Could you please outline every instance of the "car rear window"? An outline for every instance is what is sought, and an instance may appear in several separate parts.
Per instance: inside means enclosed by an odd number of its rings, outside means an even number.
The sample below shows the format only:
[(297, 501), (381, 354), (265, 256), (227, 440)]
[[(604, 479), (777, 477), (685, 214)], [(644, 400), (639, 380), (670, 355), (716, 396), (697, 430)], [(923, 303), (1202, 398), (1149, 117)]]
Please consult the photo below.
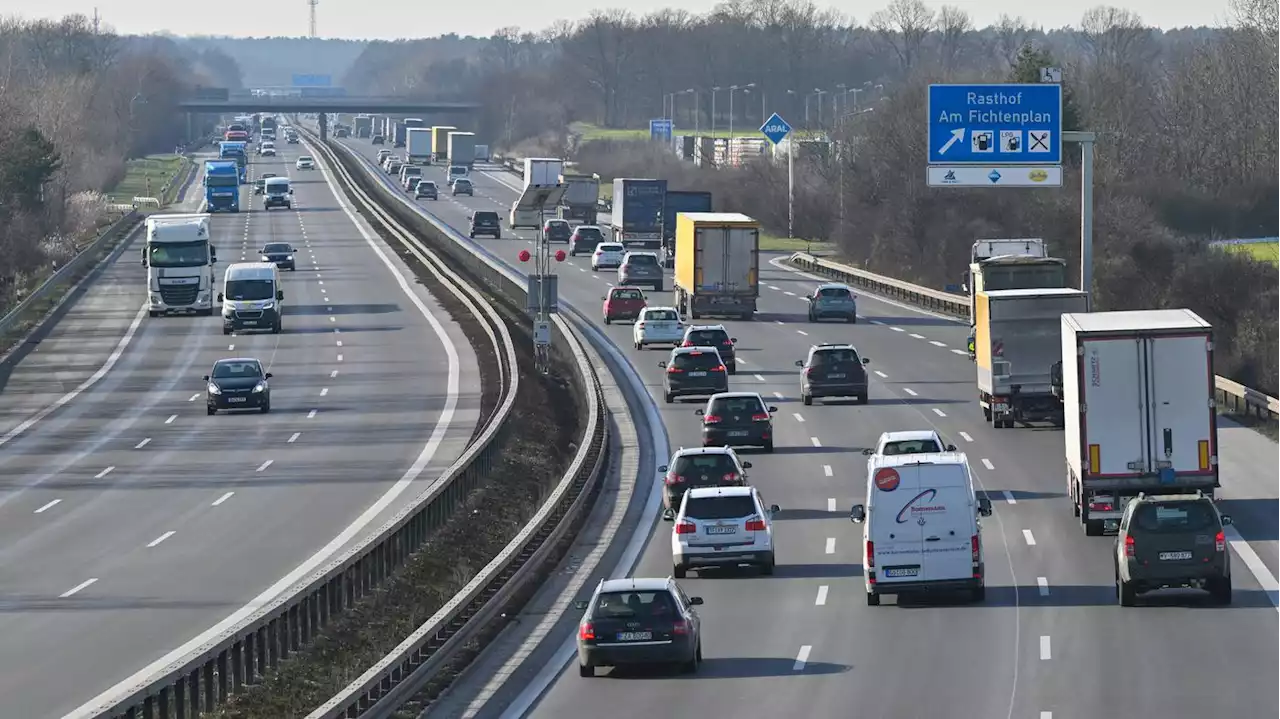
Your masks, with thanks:
[(597, 240), (602, 239), (602, 234), (598, 228), (587, 228), (579, 227), (576, 232), (582, 239)]
[(624, 248), (622, 245), (614, 243), (600, 243), (597, 249), (603, 252), (622, 252)]
[(684, 353), (677, 355), (674, 360), (674, 367), (684, 370), (708, 370), (720, 366), (722, 363), (717, 353), (708, 352), (698, 352), (696, 353)]
[(818, 291), (818, 295), (824, 298), (842, 298), (847, 299), (852, 295), (847, 288), (824, 288)]
[(941, 452), (942, 448), (938, 446), (936, 442), (932, 440), (908, 440), (904, 441), (887, 442), (882, 453), (887, 456), (911, 454)]
[(735, 519), (756, 515), (756, 508), (752, 497), (745, 495), (736, 496), (690, 497), (685, 501), (684, 516), (694, 519), (707, 520)]
[(474, 216), (474, 220), (477, 224), (494, 223), (500, 222), (497, 214), (493, 212), (477, 212)]
[(855, 351), (845, 349), (843, 350), (826, 350), (813, 353), (812, 364), (815, 366), (822, 366), (845, 365), (860, 362)]
[(1137, 509), (1131, 523), (1131, 529), (1136, 528), (1143, 533), (1177, 533), (1196, 532), (1216, 530), (1218, 522), (1215, 512), (1205, 502), (1144, 503)]
[(472, 183), (468, 180), (463, 179), (459, 179), (455, 181), (455, 187), (470, 187)]
[(619, 289), (612, 292), (612, 298), (616, 300), (642, 300), (644, 297), (641, 291), (632, 289)]
[(755, 397), (720, 397), (712, 400), (707, 413), (715, 415), (736, 414), (752, 414), (766, 411), (761, 400)]
[(709, 474), (712, 481), (717, 481), (725, 474), (738, 472), (736, 466), (732, 458), (726, 454), (705, 454), (685, 455), (677, 458), (675, 463), (671, 469), (672, 474), (684, 477), (688, 480), (697, 480), (700, 474)]
[(414, 166), (407, 166), (403, 168), (403, 173), (407, 176), (420, 176), (422, 172), (421, 168)]
[(687, 338), (696, 345), (703, 346), (717, 346), (729, 340), (727, 333), (723, 330), (697, 330), (689, 333)]
[(649, 310), (644, 316), (644, 320), (661, 321), (675, 321), (679, 319), (677, 313), (673, 310)]
[(436, 185), (434, 181), (423, 181), (418, 184), (422, 188), (436, 189)]
[(668, 590), (654, 591), (607, 592), (599, 594), (591, 614), (598, 618), (614, 618), (645, 617), (670, 614), (674, 612), (674, 603)]
[(307, 156), (303, 156), (299, 157), (300, 162), (301, 161), (309, 162), (313, 161), (311, 157)]
[(627, 259), (628, 264), (645, 265), (657, 265), (658, 261), (655, 255), (632, 255)]

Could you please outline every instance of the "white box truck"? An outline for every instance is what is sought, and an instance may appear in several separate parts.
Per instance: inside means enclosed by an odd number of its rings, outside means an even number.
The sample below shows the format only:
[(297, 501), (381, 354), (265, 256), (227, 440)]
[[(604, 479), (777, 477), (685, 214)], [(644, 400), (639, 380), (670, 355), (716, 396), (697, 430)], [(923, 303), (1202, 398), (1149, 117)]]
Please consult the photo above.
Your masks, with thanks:
[(424, 128), (406, 128), (406, 159), (409, 164), (416, 165), (430, 164), (432, 155), (432, 130)]
[(1128, 500), (1140, 493), (1173, 493), (1200, 490), (1211, 497), (1219, 484), (1212, 326), (1189, 309), (1064, 314), (1061, 319), (1062, 381), (1065, 421), (1065, 452), (1069, 496), (1087, 535), (1095, 536), (1117, 526)]
[(447, 137), (447, 161), (450, 166), (462, 166), (469, 169), (473, 167), (476, 157), (475, 133), (470, 132), (450, 131)]
[(173, 313), (193, 313), (209, 316), (213, 315), (214, 275), (213, 265), (217, 262), (216, 249), (210, 243), (210, 214), (155, 214), (146, 220), (146, 241), (142, 249), (142, 265), (146, 267), (150, 318)]
[(523, 163), (524, 187), (557, 185), (563, 171), (564, 160), (552, 158), (525, 158)]

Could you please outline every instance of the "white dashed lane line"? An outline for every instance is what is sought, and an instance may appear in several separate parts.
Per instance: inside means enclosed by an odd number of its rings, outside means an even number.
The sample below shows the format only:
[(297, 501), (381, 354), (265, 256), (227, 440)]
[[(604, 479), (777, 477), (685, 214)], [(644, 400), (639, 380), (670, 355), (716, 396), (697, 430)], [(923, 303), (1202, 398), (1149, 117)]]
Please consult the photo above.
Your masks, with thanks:
[(1040, 648), (1040, 659), (1046, 661), (1051, 658), (1051, 646), (1050, 637), (1047, 635), (1041, 635), (1039, 640)]
[(91, 578), (59, 595), (59, 598), (68, 598), (76, 594), (92, 585), (98, 581), (98, 578)]
[(824, 606), (826, 603), (829, 590), (828, 584), (819, 586), (815, 602), (815, 606)]
[(970, 442), (974, 441), (972, 437), (968, 433), (963, 431), (959, 431), (958, 433), (965, 441)]
[(820, 440), (816, 437), (810, 437), (811, 444), (815, 447), (822, 447)]
[(921, 340), (925, 339), (925, 337), (921, 335), (914, 333), (910, 333), (909, 336), (916, 339), (921, 339)]
[(890, 327), (891, 330), (899, 332), (905, 332), (905, 330), (899, 327), (894, 326), (896, 327)]
[(263, 462), (255, 471), (258, 472), (262, 472), (268, 468), (273, 464), (274, 460), (269, 459)]
[(35, 510), (34, 511), (35, 514), (40, 514), (52, 508), (63, 501), (60, 499), (55, 499), (48, 502)]
[(178, 415), (174, 414), (165, 420), (164, 424), (170, 424), (177, 419)]
[(287, 441), (287, 443), (295, 443), (300, 436), (301, 432), (296, 432), (291, 435)]
[(835, 554), (836, 538), (831, 537), (826, 539), (825, 546), (825, 554)]
[(1049, 595), (1050, 591), (1048, 581), (1046, 577), (1037, 577), (1037, 582), (1039, 595), (1043, 597)]
[(833, 513), (837, 511), (837, 502), (836, 498), (828, 498), (827, 503), (827, 511)]
[(320, 392), (320, 396), (326, 396), (328, 393), (328, 388), (322, 388)]
[(1003, 490), (1002, 493), (1005, 501), (1011, 505), (1016, 505), (1017, 501), (1012, 492), (1008, 490)]
[(803, 423), (805, 421), (802, 415), (798, 413), (793, 413), (793, 415), (797, 422)]
[(946, 417), (947, 415), (941, 410), (937, 408), (932, 408), (932, 410), (937, 416), (942, 417)]
[(808, 333), (802, 330), (797, 330), (797, 333), (804, 336), (808, 336)]
[(766, 381), (765, 377), (759, 374), (755, 374), (754, 376), (757, 381), (761, 381), (762, 382)]
[(145, 546), (148, 548), (154, 548), (175, 534), (175, 531), (166, 531), (158, 537), (150, 542)]
[(946, 347), (945, 343), (940, 342), (935, 340), (929, 340), (930, 344), (937, 347), (944, 348)]
[(802, 645), (799, 650), (793, 665), (793, 671), (803, 671), (807, 662), (812, 649), (811, 645)]
[(918, 393), (913, 390), (909, 388), (903, 388), (903, 391), (909, 395), (914, 397), (915, 396), (919, 396), (916, 394)]
[(199, 394), (193, 394), (188, 400), (189, 402), (197, 400), (200, 396)]
[(94, 477), (94, 479), (100, 479), (112, 472), (116, 468), (113, 466), (108, 466), (97, 473)]
[(887, 379), (888, 375), (881, 371), (877, 370), (874, 370), (875, 374), (879, 377), (883, 379)]
[(135, 449), (141, 449), (151, 442), (151, 438), (143, 438), (136, 446), (135, 444)]
[(994, 470), (994, 466), (990, 460), (986, 458), (982, 458), (981, 461), (984, 466), (987, 470)]
[(833, 469), (831, 465), (823, 465), (824, 476), (829, 477), (833, 477)]
[(235, 493), (234, 491), (229, 491), (222, 495), (211, 503), (211, 506), (218, 506), (222, 504), (231, 498)]
[(1022, 533), (1026, 542), (1030, 546), (1036, 546), (1036, 541), (1032, 532), (1030, 529), (1023, 529)]

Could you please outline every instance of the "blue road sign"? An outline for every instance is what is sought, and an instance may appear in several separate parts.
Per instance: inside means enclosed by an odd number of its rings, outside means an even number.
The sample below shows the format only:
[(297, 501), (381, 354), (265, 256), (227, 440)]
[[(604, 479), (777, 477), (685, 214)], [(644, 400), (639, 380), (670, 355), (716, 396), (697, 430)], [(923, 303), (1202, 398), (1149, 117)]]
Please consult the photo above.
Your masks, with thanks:
[(760, 131), (776, 146), (791, 133), (792, 127), (776, 112), (761, 126)]
[(652, 140), (668, 142), (671, 140), (673, 132), (673, 120), (668, 118), (650, 119), (650, 131)]
[(330, 75), (308, 74), (294, 74), (292, 77), (292, 86), (297, 87), (328, 87), (332, 84)]
[(928, 119), (929, 164), (1038, 165), (1059, 165), (1062, 161), (1062, 88), (1057, 84), (935, 85), (929, 86)]

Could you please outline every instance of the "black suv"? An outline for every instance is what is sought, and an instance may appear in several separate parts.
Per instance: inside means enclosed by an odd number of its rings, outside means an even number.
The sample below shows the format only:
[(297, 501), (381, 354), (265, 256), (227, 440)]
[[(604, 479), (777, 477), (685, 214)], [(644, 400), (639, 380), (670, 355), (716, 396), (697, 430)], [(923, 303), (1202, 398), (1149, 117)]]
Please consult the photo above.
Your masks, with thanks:
[(543, 229), (544, 236), (548, 242), (563, 242), (568, 243), (573, 233), (572, 229), (568, 221), (561, 219), (553, 219), (547, 221)]
[(296, 267), (294, 255), (295, 249), (288, 243), (268, 243), (261, 249), (260, 254), (263, 262), (275, 263), (278, 268), (292, 271), (296, 271)]
[(693, 608), (703, 604), (702, 598), (688, 596), (671, 577), (663, 578), (636, 578), (601, 580), (589, 601), (575, 603), (575, 607), (585, 611), (577, 635), (578, 664), (581, 677), (595, 677), (595, 667), (660, 663), (677, 665), (682, 672), (695, 673), (702, 658), (700, 618)]
[(865, 366), (871, 362), (868, 358), (860, 358), (856, 349), (852, 344), (818, 344), (810, 348), (807, 359), (796, 361), (796, 366), (802, 367), (800, 393), (804, 405), (812, 405), (814, 398), (829, 397), (855, 397), (858, 404), (866, 404), (868, 400), (868, 381)]
[(501, 220), (497, 212), (493, 211), (477, 211), (470, 218), (469, 237), (474, 238), (478, 235), (490, 235), (495, 239), (501, 239)]
[(1220, 513), (1210, 498), (1199, 492), (1192, 494), (1148, 495), (1140, 494), (1129, 502), (1122, 517), (1114, 548), (1116, 595), (1121, 606), (1134, 606), (1139, 594), (1165, 588), (1189, 588), (1206, 589), (1219, 604), (1230, 604), (1232, 597), (1230, 558), (1224, 527), (1231, 525), (1231, 518)]
[(736, 374), (736, 356), (735, 347), (737, 339), (731, 338), (723, 325), (688, 326), (681, 346), (686, 347), (698, 346), (705, 347), (715, 347), (726, 365), (728, 374)]
[(777, 411), (776, 407), (766, 405), (760, 394), (743, 392), (733, 393), (726, 392), (711, 396), (704, 409), (696, 410), (696, 414), (703, 418), (703, 445), (707, 447), (714, 446), (761, 446), (767, 453), (774, 450), (772, 414)]
[(659, 362), (658, 366), (665, 369), (664, 378), (664, 399), (666, 403), (672, 403), (676, 397), (692, 395), (710, 395), (728, 390), (728, 382), (726, 368), (721, 358), (713, 347), (680, 347), (672, 350), (668, 360)]
[(267, 381), (273, 376), (270, 372), (265, 372), (260, 362), (252, 358), (231, 358), (219, 360), (215, 363), (209, 375), (204, 375), (203, 380), (207, 382), (206, 393), (207, 415), (214, 415), (219, 410), (257, 409), (264, 414), (270, 411), (270, 389)]
[(659, 472), (664, 474), (663, 483), (663, 507), (668, 513), (678, 509), (684, 493), (690, 489), (703, 487), (744, 486), (747, 482), (746, 469), (752, 468), (751, 462), (741, 462), (730, 447), (705, 447), (701, 448), (682, 448), (673, 455), (670, 465), (659, 466)]

